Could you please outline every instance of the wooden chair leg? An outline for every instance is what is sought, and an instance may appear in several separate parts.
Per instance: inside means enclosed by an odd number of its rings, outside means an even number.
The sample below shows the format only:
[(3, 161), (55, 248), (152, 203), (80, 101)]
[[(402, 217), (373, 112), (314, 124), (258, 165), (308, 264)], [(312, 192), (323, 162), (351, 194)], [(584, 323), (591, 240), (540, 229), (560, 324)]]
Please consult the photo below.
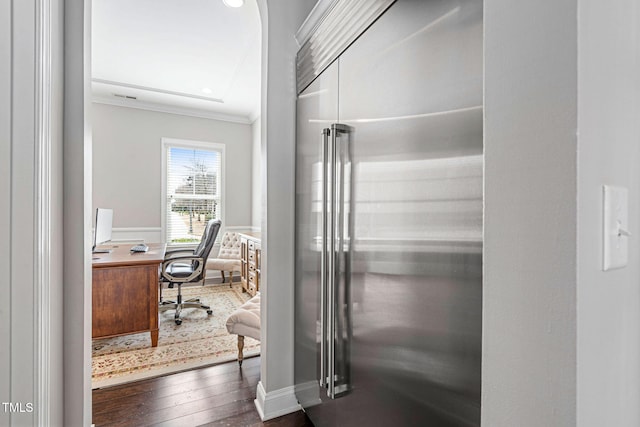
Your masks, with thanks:
[(232, 288), (233, 282), (233, 272), (232, 270), (229, 274), (230, 278), (230, 282), (229, 284), (230, 288)]
[(223, 284), (225, 281), (226, 280), (224, 271), (221, 271), (222, 281)]
[(240, 367), (242, 366), (243, 358), (244, 338), (244, 336), (238, 335), (237, 345), (238, 349), (238, 362)]

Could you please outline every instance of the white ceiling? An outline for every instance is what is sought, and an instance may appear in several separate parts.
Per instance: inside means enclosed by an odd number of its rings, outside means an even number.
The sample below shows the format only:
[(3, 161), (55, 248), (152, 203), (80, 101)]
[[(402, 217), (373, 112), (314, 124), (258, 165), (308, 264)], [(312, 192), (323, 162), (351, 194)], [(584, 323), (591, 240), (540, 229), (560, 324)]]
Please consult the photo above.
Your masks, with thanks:
[[(118, 105), (250, 123), (259, 115), (260, 97), (260, 71), (261, 31), (259, 13), (255, 0), (247, 0), (241, 8), (230, 8), (224, 5), (222, 0), (92, 0), (92, 85), (94, 101)], [(119, 97), (115, 95), (131, 96), (138, 99)], [(204, 88), (210, 89), (211, 93), (202, 92)]]

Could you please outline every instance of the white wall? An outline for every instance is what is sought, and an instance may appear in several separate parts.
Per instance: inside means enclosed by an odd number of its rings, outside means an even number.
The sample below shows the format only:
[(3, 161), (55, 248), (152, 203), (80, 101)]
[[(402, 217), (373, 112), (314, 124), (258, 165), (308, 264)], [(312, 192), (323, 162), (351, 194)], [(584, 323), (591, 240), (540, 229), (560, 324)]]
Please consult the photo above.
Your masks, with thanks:
[[(640, 425), (640, 248), (637, 233), (640, 228), (640, 119), (640, 5), (634, 0), (606, 3), (595, 0), (526, 4), (500, 0), (485, 0), (485, 272), (482, 424), (493, 426)], [(629, 229), (636, 233), (629, 240), (629, 265), (624, 269), (602, 272), (602, 187), (605, 183), (629, 188)]]
[[(578, 173), (578, 304), (577, 417), (579, 426), (640, 426), (640, 266), (640, 214), (638, 200), (640, 188), (640, 5), (637, 0), (606, 2), (595, 0), (579, 0), (578, 57), (579, 128)], [(629, 239), (629, 264), (627, 268), (602, 272), (602, 184), (623, 186), (629, 189), (629, 228), (634, 236)]]
[(252, 156), (251, 179), (252, 198), (251, 203), (251, 226), (255, 228), (260, 228), (262, 216), (262, 155), (261, 132), (261, 121), (259, 116), (251, 125), (252, 133)]
[(247, 226), (252, 223), (251, 197), (252, 183), (251, 178), (252, 130), (250, 125), (93, 103), (93, 207), (108, 207), (114, 209), (114, 228), (141, 227), (161, 227), (161, 141), (162, 137), (220, 143), (225, 144), (225, 189), (224, 226)]
[[(11, 103), (11, 69), (13, 64), (11, 60), (12, 30), (11, 21), (11, 2), (3, 0), (0, 4), (0, 200), (10, 200), (11, 194)], [(11, 342), (10, 318), (11, 314), (11, 302), (9, 298), (0, 298), (0, 338), (4, 343)], [(5, 202), (0, 209), (0, 241), (5, 242), (10, 242), (11, 234), (11, 205)], [(11, 358), (9, 345), (1, 345), (0, 350), (0, 378), (9, 379), (11, 375)], [(0, 271), (10, 271), (10, 252), (8, 246), (3, 246), (0, 255)], [(7, 402), (11, 397), (10, 380), (0, 381), (0, 399)], [(10, 296), (11, 282), (3, 279), (0, 283), (0, 294)], [(0, 412), (0, 424), (9, 426), (9, 414)]]
[(482, 426), (511, 427), (570, 426), (576, 424), (576, 263), (577, 89), (577, 2), (515, 2), (511, 0), (485, 0), (485, 184), (482, 397)]
[[(10, 198), (11, 220), (11, 236), (7, 243), (13, 255), (10, 260), (9, 277), (11, 289), (7, 296), (11, 301), (10, 322), (10, 346), (11, 373), (9, 380), (11, 393), (10, 398), (13, 402), (24, 402), (35, 401), (34, 391), (36, 382), (34, 367), (36, 363), (35, 354), (35, 343), (37, 335), (36, 323), (33, 313), (28, 310), (15, 310), (16, 301), (35, 301), (35, 275), (23, 273), (35, 271), (31, 258), (35, 253), (35, 210), (34, 199), (36, 192), (35, 162), (36, 154), (35, 104), (36, 89), (35, 26), (34, 20), (36, 1), (13, 2), (13, 27), (24, 25), (20, 31), (14, 31), (12, 35), (12, 47), (14, 72), (12, 77), (11, 166), (11, 194)], [(34, 414), (11, 414), (11, 424), (17, 425), (36, 424)]]

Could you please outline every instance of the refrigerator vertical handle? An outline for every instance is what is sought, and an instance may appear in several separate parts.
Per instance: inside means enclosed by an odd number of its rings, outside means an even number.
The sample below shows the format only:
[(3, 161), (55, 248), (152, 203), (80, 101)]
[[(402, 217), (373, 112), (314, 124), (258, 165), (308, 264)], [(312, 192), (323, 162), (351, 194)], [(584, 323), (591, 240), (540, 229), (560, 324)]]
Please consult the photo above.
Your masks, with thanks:
[[(329, 235), (327, 295), (326, 299), (328, 347), (327, 394), (329, 398), (333, 399), (347, 390), (348, 385), (344, 383), (344, 365), (338, 370), (336, 366), (336, 352), (340, 351), (342, 359), (345, 355), (343, 353), (344, 347), (342, 333), (339, 329), (339, 317), (342, 309), (339, 305), (338, 285), (340, 281), (340, 260), (343, 249), (343, 220), (342, 215), (345, 190), (345, 181), (342, 175), (344, 148), (338, 139), (341, 134), (349, 133), (349, 127), (341, 124), (332, 124), (330, 130), (331, 142), (329, 146), (329, 166), (328, 170), (330, 187), (330, 197), (329, 210), (330, 218), (328, 228)], [(344, 364), (344, 360), (341, 359), (340, 363)], [(340, 384), (336, 385), (337, 380)]]
[(321, 216), (322, 227), (321, 244), (321, 278), (320, 301), (320, 320), (321, 328), (320, 351), (320, 377), (319, 382), (322, 387), (327, 387), (327, 351), (326, 347), (327, 343), (327, 287), (327, 231), (328, 221), (327, 217), (328, 193), (328, 159), (329, 139), (330, 131), (328, 127), (322, 130), (322, 175)]
[(328, 228), (328, 244), (329, 248), (328, 255), (328, 275), (326, 309), (327, 313), (328, 345), (328, 389), (327, 394), (330, 398), (334, 398), (335, 390), (335, 307), (335, 275), (336, 271), (335, 266), (335, 249), (336, 220), (335, 216), (336, 208), (336, 183), (335, 179), (336, 167), (336, 144), (337, 134), (332, 129), (330, 132), (331, 140), (329, 146), (329, 181), (330, 185), (329, 198), (329, 210), (331, 215)]

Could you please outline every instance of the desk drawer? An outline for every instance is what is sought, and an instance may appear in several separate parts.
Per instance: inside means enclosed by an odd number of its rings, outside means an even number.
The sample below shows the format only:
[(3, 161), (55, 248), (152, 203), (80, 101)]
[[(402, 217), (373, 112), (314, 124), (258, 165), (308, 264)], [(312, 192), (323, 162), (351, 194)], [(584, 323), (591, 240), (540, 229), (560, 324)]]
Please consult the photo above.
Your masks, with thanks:
[(93, 268), (92, 301), (92, 337), (97, 338), (157, 330), (158, 270), (157, 265), (132, 265), (120, 267), (98, 268)]
[(255, 285), (250, 283), (248, 287), (247, 291), (250, 295), (255, 296), (255, 295), (257, 291), (257, 287), (256, 289)]

